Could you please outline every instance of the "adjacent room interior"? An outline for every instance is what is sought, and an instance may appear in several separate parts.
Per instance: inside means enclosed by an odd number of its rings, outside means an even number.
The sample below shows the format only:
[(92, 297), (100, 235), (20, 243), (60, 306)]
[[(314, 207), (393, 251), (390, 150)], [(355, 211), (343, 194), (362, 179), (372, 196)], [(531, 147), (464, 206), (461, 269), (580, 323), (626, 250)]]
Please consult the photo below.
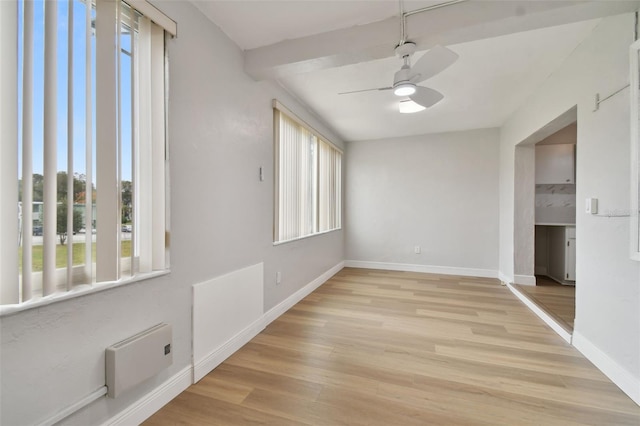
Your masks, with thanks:
[(575, 121), (535, 143), (535, 218), (534, 245), (535, 285), (515, 284), (515, 288), (538, 308), (542, 310), (556, 322), (556, 326), (561, 328), (570, 335), (574, 328), (576, 297), (576, 207), (576, 195), (577, 123)]
[(0, 1), (0, 165), (0, 244), (0, 424), (44, 424), (312, 424), (590, 424), (637, 424), (640, 419), (640, 288), (638, 16), (640, 1), (324, 1), (74, 0), (68, 2), (9, 0)]

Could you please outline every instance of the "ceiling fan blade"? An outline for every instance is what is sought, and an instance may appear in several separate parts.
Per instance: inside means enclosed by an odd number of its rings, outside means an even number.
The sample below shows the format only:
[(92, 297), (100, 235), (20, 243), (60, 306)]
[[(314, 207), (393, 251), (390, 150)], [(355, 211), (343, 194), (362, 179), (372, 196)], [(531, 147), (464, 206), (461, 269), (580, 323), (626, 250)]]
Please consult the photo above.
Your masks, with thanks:
[(414, 83), (419, 83), (439, 73), (454, 63), (458, 59), (459, 55), (444, 46), (435, 46), (424, 54), (414, 65), (411, 69), (411, 75), (410, 80)]
[(436, 90), (420, 86), (417, 86), (416, 91), (413, 95), (409, 96), (412, 101), (426, 108), (428, 108), (434, 105), (443, 99), (444, 95)]
[(394, 88), (390, 86), (388, 87), (378, 88), (366, 89), (351, 91), (345, 92), (341, 92), (337, 94), (339, 95), (350, 94), (363, 92), (372, 91), (379, 91), (390, 90)]

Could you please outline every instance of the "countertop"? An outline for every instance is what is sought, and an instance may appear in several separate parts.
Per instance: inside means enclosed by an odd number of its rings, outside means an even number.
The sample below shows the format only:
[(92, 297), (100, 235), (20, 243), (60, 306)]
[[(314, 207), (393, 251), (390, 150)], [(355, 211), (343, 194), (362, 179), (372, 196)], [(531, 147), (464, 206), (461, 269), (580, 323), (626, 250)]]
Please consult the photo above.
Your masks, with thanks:
[(564, 226), (575, 227), (575, 223), (535, 223), (536, 226)]

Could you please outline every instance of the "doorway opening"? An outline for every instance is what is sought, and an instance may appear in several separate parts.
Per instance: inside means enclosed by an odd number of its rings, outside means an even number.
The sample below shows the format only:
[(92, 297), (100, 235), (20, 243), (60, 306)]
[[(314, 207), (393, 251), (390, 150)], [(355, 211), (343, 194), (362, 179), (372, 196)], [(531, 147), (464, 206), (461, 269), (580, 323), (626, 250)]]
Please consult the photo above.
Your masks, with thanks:
[(536, 132), (516, 147), (515, 200), (514, 216), (515, 231), (514, 270), (516, 279), (513, 287), (526, 304), (566, 340), (570, 341), (574, 325), (575, 309), (576, 220), (576, 196), (577, 111), (575, 106)]

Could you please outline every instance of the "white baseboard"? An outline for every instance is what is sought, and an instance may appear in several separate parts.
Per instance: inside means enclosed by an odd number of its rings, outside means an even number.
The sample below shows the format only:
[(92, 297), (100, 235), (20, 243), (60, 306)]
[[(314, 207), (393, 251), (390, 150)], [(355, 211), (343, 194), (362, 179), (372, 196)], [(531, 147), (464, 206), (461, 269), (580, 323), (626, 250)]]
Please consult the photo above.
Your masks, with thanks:
[(205, 371), (205, 375), (258, 334), (266, 326), (325, 282), (344, 267), (344, 261), (336, 265), (271, 309), (254, 322), (206, 357), (196, 365), (185, 368), (154, 390), (103, 424), (103, 426), (140, 424), (185, 390), (193, 383), (203, 377), (196, 378)]
[(496, 270), (469, 268), (425, 265), (378, 262), (359, 261), (353, 260), (348, 260), (344, 262), (346, 267), (399, 271), (427, 273), (447, 275), (453, 275), (490, 278), (498, 278), (498, 271)]
[(546, 274), (545, 276), (550, 279), (558, 283), (558, 284), (565, 285), (574, 286), (575, 284), (575, 282), (573, 281), (569, 281), (561, 279), (562, 278), (555, 277), (549, 274)]
[(330, 278), (345, 267), (345, 262), (340, 262), (330, 269), (312, 281), (272, 308), (263, 315), (264, 328), (292, 307), (301, 300), (323, 284)]
[(289, 309), (325, 282), (332, 276), (344, 267), (344, 262), (341, 262), (325, 272), (311, 282), (265, 313), (249, 325), (199, 361), (194, 363), (193, 374), (193, 382), (195, 383), (200, 380), (248, 342), (259, 333), (270, 323)]
[(263, 317), (260, 318), (235, 335), (225, 343), (198, 362), (194, 363), (193, 370), (193, 383), (196, 383), (219, 365), (230, 356), (238, 350), (264, 329), (264, 324)]
[(157, 388), (152, 391), (103, 424), (103, 426), (122, 425), (136, 425), (140, 424), (189, 387), (192, 383), (192, 370), (191, 366), (187, 366), (176, 374), (170, 378)]
[(267, 312), (263, 314), (248, 326), (199, 361), (194, 363), (193, 374), (193, 382), (195, 383), (200, 380), (248, 342), (265, 328), (269, 324), (305, 297), (316, 289), (344, 267), (344, 262), (341, 262), (336, 265), (312, 281)]
[(514, 275), (514, 284), (526, 285), (535, 286), (536, 284), (536, 280), (535, 276), (531, 275)]
[(498, 278), (504, 286), (505, 285), (513, 282), (513, 278), (509, 276), (508, 276), (502, 272), (499, 272), (498, 274)]
[(507, 283), (507, 286), (512, 293), (551, 328), (564, 340), (568, 343), (572, 343), (572, 335), (569, 333), (557, 323), (557, 321), (550, 316), (517, 290), (511, 283)]
[(261, 319), (264, 313), (264, 267), (263, 262), (239, 269), (192, 286), (192, 362), (194, 366), (194, 383), (200, 379), (248, 341), (263, 328)]
[(573, 345), (615, 384), (637, 404), (640, 405), (640, 378), (634, 376), (597, 347), (589, 340), (577, 331), (574, 331), (573, 338)]

